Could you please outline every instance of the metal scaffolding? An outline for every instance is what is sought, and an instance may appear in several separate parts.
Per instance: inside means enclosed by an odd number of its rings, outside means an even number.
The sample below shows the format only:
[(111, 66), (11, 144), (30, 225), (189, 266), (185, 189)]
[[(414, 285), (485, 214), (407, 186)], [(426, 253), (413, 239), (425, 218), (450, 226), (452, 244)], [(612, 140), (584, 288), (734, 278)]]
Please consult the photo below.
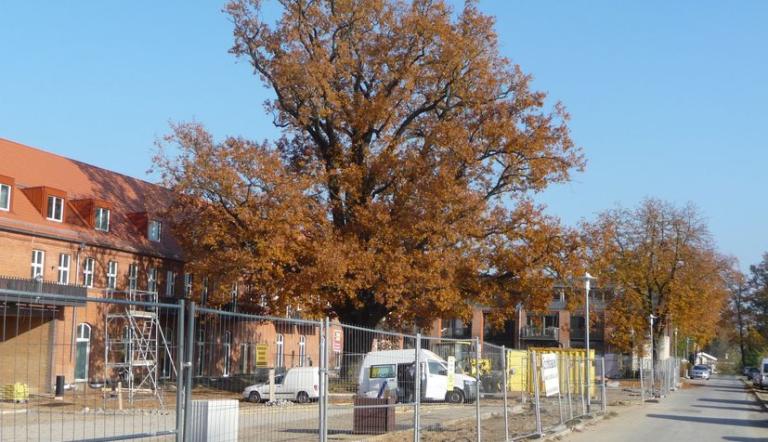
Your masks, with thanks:
[(119, 381), (128, 393), (128, 398), (131, 403), (141, 394), (156, 398), (163, 406), (163, 399), (158, 386), (161, 357), (167, 358), (176, 376), (176, 370), (172, 354), (160, 323), (157, 307), (135, 305), (134, 302), (158, 303), (158, 293), (134, 290), (124, 291), (110, 291), (106, 293), (109, 298), (129, 300), (131, 304), (117, 305), (105, 312), (105, 379), (117, 378), (115, 384)]

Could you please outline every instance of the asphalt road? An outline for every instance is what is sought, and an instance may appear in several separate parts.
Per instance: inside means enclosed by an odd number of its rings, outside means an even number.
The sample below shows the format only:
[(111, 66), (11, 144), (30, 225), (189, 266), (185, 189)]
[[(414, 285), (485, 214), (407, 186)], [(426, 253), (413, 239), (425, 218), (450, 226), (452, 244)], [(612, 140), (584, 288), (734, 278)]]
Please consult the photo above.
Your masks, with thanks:
[(659, 402), (622, 410), (618, 416), (587, 427), (582, 433), (573, 433), (565, 439), (569, 442), (636, 441), (640, 442), (691, 441), (701, 442), (710, 441), (730, 441), (747, 442), (768, 441), (768, 415), (755, 400), (754, 396), (745, 389), (741, 380), (737, 377), (716, 376), (708, 381), (692, 381), (688, 387), (673, 393)]

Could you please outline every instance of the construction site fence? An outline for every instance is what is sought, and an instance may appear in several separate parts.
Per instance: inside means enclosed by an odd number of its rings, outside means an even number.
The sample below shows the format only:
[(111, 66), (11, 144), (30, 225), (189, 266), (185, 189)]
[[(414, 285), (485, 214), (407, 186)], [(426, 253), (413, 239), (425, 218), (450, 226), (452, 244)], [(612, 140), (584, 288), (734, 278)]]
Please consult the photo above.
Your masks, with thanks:
[(454, 339), (354, 326), (333, 321), (268, 316), (201, 307), (189, 301), (158, 302), (156, 294), (109, 292), (105, 297), (60, 296), (11, 291), (0, 294), (0, 441), (109, 441), (124, 440), (229, 441), (366, 440), (388, 435), (393, 440), (447, 440), (510, 441), (554, 432), (587, 416), (604, 413), (612, 403), (664, 397), (680, 386), (680, 362), (672, 359), (651, 364), (649, 358), (619, 361), (579, 349), (545, 348), (511, 349), (475, 338)]

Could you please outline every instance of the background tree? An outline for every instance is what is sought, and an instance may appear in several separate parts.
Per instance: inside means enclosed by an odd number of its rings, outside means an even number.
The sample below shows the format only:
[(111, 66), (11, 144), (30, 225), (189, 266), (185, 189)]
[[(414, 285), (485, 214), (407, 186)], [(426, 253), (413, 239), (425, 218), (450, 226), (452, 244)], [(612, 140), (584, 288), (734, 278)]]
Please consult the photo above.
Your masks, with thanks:
[(613, 331), (608, 340), (615, 345), (628, 351), (633, 341), (629, 333), (634, 330), (636, 343), (640, 343), (649, 330), (651, 313), (655, 316), (652, 339), (656, 342), (668, 331), (678, 328), (680, 335), (693, 337), (703, 344), (713, 337), (716, 326), (728, 296), (726, 276), (731, 264), (717, 253), (706, 225), (698, 211), (692, 206), (678, 207), (656, 199), (647, 199), (637, 208), (611, 210), (600, 215), (597, 222), (587, 226), (587, 231), (599, 234), (588, 235), (593, 266), (601, 280), (617, 287), (616, 297), (608, 304), (606, 314), (608, 325)]
[(166, 141), (177, 153), (160, 152), (156, 161), (167, 185), (179, 195), (169, 215), (192, 268), (198, 273), (216, 275), (221, 288), (243, 279), (253, 288), (245, 297), (258, 298), (274, 312), (287, 305), (301, 305), (307, 313), (341, 318), (345, 322), (374, 327), (384, 321), (391, 326), (428, 325), (433, 318), (451, 315), (466, 316), (472, 304), (497, 306), (496, 315), (510, 313), (518, 302), (541, 307), (551, 299), (552, 276), (564, 273), (577, 261), (578, 237), (528, 199), (531, 193), (569, 179), (569, 173), (584, 166), (580, 150), (573, 146), (566, 124), (567, 114), (558, 103), (550, 112), (544, 109), (545, 94), (529, 90), (530, 78), (499, 53), (493, 19), (480, 13), (472, 1), (456, 14), (442, 1), (282, 0), (283, 16), (272, 26), (261, 19), (259, 0), (231, 2), (226, 9), (234, 24), (233, 54), (250, 62), (259, 78), (275, 95), (265, 106), (284, 135), (273, 143), (258, 143), (234, 137), (218, 142), (198, 124), (178, 124)]
[(750, 266), (749, 278), (746, 289), (741, 298), (741, 311), (744, 333), (742, 356), (745, 366), (755, 366), (759, 363), (759, 359), (768, 353), (768, 253), (765, 253), (760, 263)]

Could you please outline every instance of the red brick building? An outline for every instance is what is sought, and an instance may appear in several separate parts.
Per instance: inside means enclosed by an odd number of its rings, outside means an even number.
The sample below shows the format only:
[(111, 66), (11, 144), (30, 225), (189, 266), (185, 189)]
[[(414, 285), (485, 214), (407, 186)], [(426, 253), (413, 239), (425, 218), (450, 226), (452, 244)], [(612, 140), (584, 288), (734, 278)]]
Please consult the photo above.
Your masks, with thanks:
[[(200, 300), (204, 295), (203, 279), (184, 273), (184, 260), (181, 250), (160, 215), (173, 199), (168, 189), (147, 182), (0, 138), (0, 318), (0, 385), (18, 382), (27, 383), (32, 391), (49, 392), (56, 375), (64, 375), (67, 382), (81, 383), (110, 377), (114, 374), (105, 369), (106, 316), (109, 305), (83, 301), (85, 297), (113, 297), (141, 296), (172, 304), (181, 298)], [(252, 372), (256, 366), (289, 366), (309, 363), (316, 353), (318, 339), (315, 330), (304, 330), (300, 327), (275, 328), (272, 324), (232, 320), (207, 330), (199, 326), (196, 339), (198, 374), (213, 377)], [(169, 348), (160, 352), (161, 376), (170, 374), (175, 335), (175, 312), (170, 310), (160, 315)], [(38, 291), (66, 298), (36, 302), (13, 296), (14, 290)]]

